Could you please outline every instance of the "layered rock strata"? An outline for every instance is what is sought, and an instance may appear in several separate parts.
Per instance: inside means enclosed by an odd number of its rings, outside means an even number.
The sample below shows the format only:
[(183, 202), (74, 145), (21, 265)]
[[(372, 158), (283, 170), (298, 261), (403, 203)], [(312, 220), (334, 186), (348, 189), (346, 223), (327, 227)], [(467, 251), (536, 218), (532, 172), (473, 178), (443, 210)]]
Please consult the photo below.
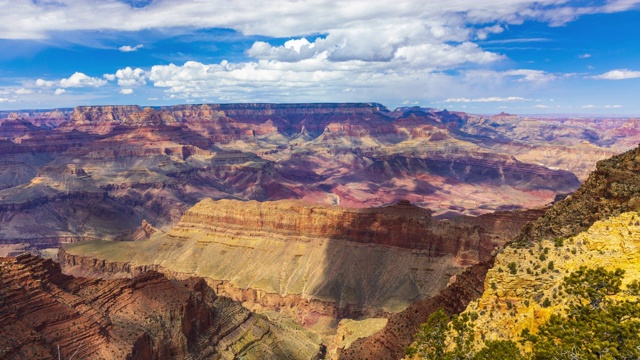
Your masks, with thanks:
[(506, 115), (487, 117), (432, 109), (402, 108), (391, 111), (379, 104), (217, 104), (146, 108), (135, 106), (86, 106), (56, 111), (28, 111), (0, 114), (0, 235), (1, 239), (26, 246), (31, 239), (60, 237), (122, 239), (134, 232), (143, 219), (159, 230), (168, 231), (178, 222), (183, 212), (204, 198), (256, 200), (302, 199), (309, 202), (362, 208), (388, 205), (403, 199), (434, 210), (434, 217), (445, 218), (461, 214), (478, 215), (500, 210), (534, 208), (548, 204), (559, 194), (572, 192), (597, 160), (625, 150), (640, 133), (640, 122), (634, 119), (535, 119)]
[[(541, 325), (546, 323), (552, 314), (563, 315), (572, 299), (565, 294), (564, 279), (582, 267), (593, 269), (601, 266), (609, 272), (619, 268), (625, 272), (620, 284), (623, 292), (615, 297), (619, 300), (631, 299), (624, 291), (630, 283), (640, 276), (640, 176), (640, 147), (598, 163), (597, 168), (576, 192), (556, 204), (536, 221), (524, 227), (520, 235), (496, 255), (493, 267), (488, 270), (484, 282), (484, 290), (477, 300), (469, 302), (464, 311), (475, 314), (473, 327), (477, 349), (482, 347), (485, 341), (502, 340), (513, 340), (525, 352), (530, 350), (525, 343), (520, 342), (523, 329), (535, 335)], [(453, 342), (453, 335), (449, 334), (449, 343)]]
[(575, 193), (554, 205), (547, 213), (535, 222), (524, 228), (522, 233), (516, 241), (521, 244), (529, 244), (539, 240), (560, 237), (564, 238), (573, 236), (589, 228), (595, 221), (602, 220), (629, 211), (634, 211), (640, 208), (640, 148), (636, 148), (620, 155), (598, 162), (595, 170)]
[(538, 216), (540, 212), (505, 212), (474, 218), (460, 218), (439, 221), (432, 218), (429, 211), (404, 202), (388, 207), (369, 209), (345, 209), (333, 206), (314, 205), (298, 201), (254, 202), (203, 200), (185, 213), (178, 225), (168, 233), (151, 235), (151, 239), (133, 242), (91, 242), (67, 245), (59, 255), (65, 271), (77, 275), (127, 277), (149, 270), (156, 270), (173, 277), (204, 276), (217, 293), (242, 302), (253, 310), (277, 310), (305, 326), (325, 331), (335, 319), (388, 316), (405, 308), (416, 301), (434, 296), (444, 289), (452, 276), (461, 273), (467, 266), (488, 260), (492, 251), (516, 233), (527, 222)]
[(179, 281), (170, 281), (158, 272), (148, 272), (132, 279), (112, 280), (92, 280), (63, 275), (58, 265), (50, 261), (26, 254), (11, 258), (0, 258), (0, 357), (7, 359), (87, 358), (96, 359), (166, 359), (171, 358), (212, 359), (242, 358), (253, 359), (278, 359), (287, 358), (306, 359), (319, 358), (323, 353), (317, 338), (293, 324), (276, 324), (262, 316), (251, 313), (239, 304), (215, 295), (202, 279), (192, 278)]

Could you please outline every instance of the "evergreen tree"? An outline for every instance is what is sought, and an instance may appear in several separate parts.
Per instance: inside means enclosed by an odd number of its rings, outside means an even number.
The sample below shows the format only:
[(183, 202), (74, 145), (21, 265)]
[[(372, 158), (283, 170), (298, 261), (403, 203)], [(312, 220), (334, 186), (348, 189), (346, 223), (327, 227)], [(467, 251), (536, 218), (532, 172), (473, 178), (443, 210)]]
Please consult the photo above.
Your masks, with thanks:
[(573, 300), (569, 304), (566, 317), (554, 314), (549, 321), (540, 327), (538, 334), (534, 336), (524, 332), (522, 337), (532, 342), (533, 348), (532, 358), (537, 360), (552, 359), (583, 359), (588, 360), (613, 359), (640, 359), (640, 304), (638, 300), (613, 301), (610, 297), (619, 293), (624, 271), (619, 269), (610, 272), (602, 268), (590, 269), (582, 267), (564, 280), (564, 287)]
[(430, 315), (426, 323), (421, 324), (420, 328), (414, 339), (415, 345), (408, 347), (404, 352), (410, 357), (417, 355), (425, 359), (442, 359), (445, 353), (447, 331), (449, 318), (442, 308), (439, 308), (438, 310)]
[(473, 360), (497, 360), (501, 359), (518, 360), (523, 360), (524, 358), (521, 354), (515, 342), (508, 340), (510, 341), (487, 341), (484, 348), (477, 352), (473, 358)]

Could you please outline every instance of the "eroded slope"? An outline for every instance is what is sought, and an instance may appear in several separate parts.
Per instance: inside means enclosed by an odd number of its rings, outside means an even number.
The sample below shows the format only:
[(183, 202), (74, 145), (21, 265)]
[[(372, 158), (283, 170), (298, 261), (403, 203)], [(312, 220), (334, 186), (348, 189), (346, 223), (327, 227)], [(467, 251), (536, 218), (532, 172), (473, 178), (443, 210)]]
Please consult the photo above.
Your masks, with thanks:
[(346, 209), (333, 206), (313, 205), (299, 201), (245, 202), (226, 200), (204, 200), (186, 212), (177, 226), (171, 231), (154, 235), (149, 240), (133, 242), (90, 242), (68, 245), (59, 254), (65, 271), (82, 275), (126, 277), (152, 269), (176, 276), (196, 275), (207, 278), (218, 294), (228, 296), (255, 310), (273, 309), (289, 316), (302, 325), (323, 331), (335, 326), (335, 319), (385, 316), (400, 311), (416, 301), (434, 296), (444, 289), (452, 276), (461, 272), (468, 266), (489, 259), (494, 248), (502, 244), (542, 212), (505, 212), (474, 218), (461, 218), (439, 221), (432, 219), (430, 211), (402, 202), (388, 207), (368, 209)]
[(239, 304), (215, 295), (202, 279), (192, 278), (180, 281), (171, 281), (157, 272), (148, 272), (133, 279), (111, 280), (92, 280), (63, 275), (58, 265), (50, 261), (28, 255), (21, 255), (15, 258), (0, 258), (0, 357), (7, 359), (85, 358), (98, 359), (154, 359), (163, 358), (186, 359), (224, 359), (240, 357), (249, 359), (280, 358), (310, 359), (321, 355), (323, 351), (318, 344), (318, 339), (294, 324), (276, 324), (262, 316), (251, 313)]
[(204, 198), (256, 200), (303, 199), (308, 202), (353, 207), (383, 206), (404, 199), (433, 210), (436, 217), (485, 214), (497, 210), (533, 208), (549, 204), (557, 194), (572, 192), (597, 160), (626, 149), (638, 138), (640, 123), (635, 119), (530, 119), (505, 114), (489, 117), (419, 108), (402, 108), (390, 111), (380, 104), (212, 104), (143, 109), (137, 106), (86, 106), (59, 111), (10, 113), (0, 121), (0, 219), (0, 241), (8, 244), (0, 252), (11, 253), (22, 244), (35, 250), (63, 243), (91, 239), (126, 239), (145, 220), (160, 230), (169, 231), (179, 220), (183, 212)]

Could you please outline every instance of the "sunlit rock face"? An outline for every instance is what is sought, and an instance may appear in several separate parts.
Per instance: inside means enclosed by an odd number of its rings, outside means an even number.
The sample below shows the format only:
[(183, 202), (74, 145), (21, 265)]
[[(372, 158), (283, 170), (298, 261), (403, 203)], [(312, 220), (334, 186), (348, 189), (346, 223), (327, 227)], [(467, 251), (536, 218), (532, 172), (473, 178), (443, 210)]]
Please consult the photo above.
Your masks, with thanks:
[[(165, 232), (173, 227), (185, 210), (204, 198), (254, 200), (302, 199), (308, 202), (352, 208), (383, 206), (405, 199), (418, 206), (431, 209), (435, 218), (488, 213), (492, 211), (541, 207), (553, 201), (557, 195), (572, 192), (593, 168), (596, 161), (630, 148), (640, 132), (639, 122), (634, 119), (531, 119), (504, 114), (488, 117), (418, 108), (402, 108), (391, 111), (379, 104), (231, 104), (185, 105), (161, 108), (143, 108), (136, 106), (89, 106), (51, 111), (29, 111), (0, 114), (0, 202), (0, 241), (17, 248), (41, 248), (57, 244), (91, 239), (127, 239), (137, 232), (143, 220)], [(17, 252), (3, 248), (3, 253)]]
[[(250, 310), (267, 314), (274, 311), (321, 335), (330, 356), (338, 356), (339, 350), (361, 337), (372, 335), (387, 324), (387, 317), (394, 325), (408, 311), (430, 299), (448, 299), (458, 295), (439, 295), (465, 269), (486, 264), (494, 250), (516, 235), (524, 225), (542, 214), (543, 210), (500, 212), (473, 217), (463, 216), (447, 220), (435, 220), (429, 211), (404, 201), (386, 207), (370, 208), (343, 208), (336, 206), (308, 203), (298, 200), (281, 200), (268, 202), (205, 199), (186, 211), (177, 225), (168, 232), (149, 230), (150, 239), (134, 241), (93, 241), (65, 245), (57, 255), (64, 271), (77, 276), (108, 278), (128, 278), (150, 271), (158, 271), (171, 278), (203, 277), (217, 294), (240, 302)], [(404, 327), (404, 336), (411, 336), (410, 327)], [(464, 294), (464, 289), (450, 292)]]
[[(58, 265), (50, 260), (24, 254), (14, 258), (0, 258), (0, 298), (0, 345), (3, 359), (51, 359), (58, 358), (129, 359), (188, 358), (194, 359), (225, 358), (279, 359), (283, 358), (302, 359), (317, 358), (323, 351), (316, 336), (293, 324), (286, 324), (289, 329), (283, 330), (283, 323), (275, 324), (266, 317), (252, 313), (236, 302), (217, 296), (203, 279), (193, 278), (171, 281), (158, 272), (148, 272), (133, 279), (105, 280), (93, 280), (63, 275)], [(297, 336), (293, 337), (287, 331), (294, 331)]]

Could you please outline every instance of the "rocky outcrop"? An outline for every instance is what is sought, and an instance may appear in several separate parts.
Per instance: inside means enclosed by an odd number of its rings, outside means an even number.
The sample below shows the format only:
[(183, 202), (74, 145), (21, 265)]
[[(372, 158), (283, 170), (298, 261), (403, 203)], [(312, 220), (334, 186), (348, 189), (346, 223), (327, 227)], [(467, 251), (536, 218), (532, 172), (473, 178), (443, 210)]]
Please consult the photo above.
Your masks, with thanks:
[[(598, 162), (597, 168), (576, 192), (553, 205), (542, 217), (526, 226), (515, 240), (509, 243), (496, 255), (493, 266), (487, 271), (482, 293), (476, 301), (469, 302), (464, 311), (472, 315), (476, 349), (482, 348), (486, 341), (511, 340), (518, 344), (524, 352), (531, 351), (521, 340), (523, 330), (535, 335), (539, 331), (539, 327), (547, 322), (552, 314), (563, 314), (574, 299), (565, 293), (564, 279), (582, 267), (593, 268), (601, 267), (608, 271), (622, 269), (624, 275), (619, 285), (624, 289), (640, 276), (640, 218), (638, 214), (640, 190), (638, 172), (640, 168), (640, 147), (620, 155)], [(623, 293), (615, 297), (623, 301), (629, 298)], [(454, 334), (449, 334), (448, 342), (452, 344)]]
[(416, 302), (403, 311), (391, 316), (387, 324), (383, 329), (371, 336), (356, 340), (349, 347), (340, 349), (339, 359), (360, 359), (364, 358), (375, 359), (398, 359), (404, 357), (404, 349), (412, 343), (414, 334), (418, 331), (420, 325), (426, 321), (430, 314), (441, 308), (450, 315), (462, 312), (471, 301), (482, 295), (484, 288), (484, 281), (487, 271), (493, 264), (493, 260), (474, 265), (452, 279), (449, 285), (440, 293), (434, 297)]
[(405, 201), (386, 207), (370, 209), (345, 209), (334, 206), (314, 205), (298, 201), (248, 202), (225, 200), (203, 200), (185, 213), (177, 226), (167, 233), (152, 235), (150, 239), (134, 242), (94, 242), (66, 246), (58, 255), (65, 272), (86, 276), (130, 277), (149, 270), (159, 271), (171, 277), (182, 278), (192, 275), (205, 277), (216, 293), (233, 299), (256, 311), (273, 310), (288, 316), (303, 326), (322, 328), (336, 319), (386, 316), (403, 310), (416, 301), (436, 296), (454, 276), (469, 266), (489, 259), (493, 250), (519, 231), (522, 226), (541, 212), (505, 212), (474, 218), (460, 217), (448, 220), (434, 220), (428, 210), (416, 207)]
[(475, 302), (469, 304), (465, 311), (475, 312), (478, 316), (474, 324), (479, 343), (490, 340), (520, 340), (522, 331), (526, 329), (533, 334), (537, 333), (539, 326), (547, 322), (552, 313), (559, 314), (566, 310), (571, 298), (563, 293), (563, 279), (583, 266), (590, 268), (603, 267), (609, 271), (620, 269), (624, 270), (623, 288), (632, 281), (640, 277), (640, 215), (634, 211), (612, 216), (604, 220), (595, 221), (587, 230), (568, 238), (538, 240), (536, 246), (531, 249), (526, 249), (510, 246), (497, 255), (494, 266), (488, 271), (482, 296)]
[[(183, 212), (204, 198), (267, 201), (285, 199), (298, 199), (317, 204), (333, 204), (348, 208), (382, 207), (406, 199), (419, 206), (432, 209), (436, 218), (484, 214), (499, 210), (538, 208), (551, 203), (559, 193), (571, 193), (579, 184), (575, 175), (592, 168), (596, 160), (626, 148), (634, 134), (640, 134), (637, 119), (611, 120), (532, 119), (509, 116), (485, 117), (462, 113), (419, 108), (403, 108), (391, 111), (376, 103), (334, 104), (223, 104), (183, 105), (159, 108), (142, 108), (138, 106), (86, 106), (56, 111), (28, 111), (2, 114), (0, 146), (0, 239), (70, 236), (121, 239), (127, 234), (134, 234), (143, 219), (162, 231), (168, 231), (178, 222)], [(97, 206), (108, 213), (108, 220), (124, 213), (129, 220), (105, 225), (96, 214)], [(68, 177), (67, 166), (74, 166), (80, 172)], [(108, 202), (115, 210), (107, 210), (101, 202)], [(43, 223), (35, 232), (33, 223)]]
[[(63, 275), (55, 263), (25, 254), (15, 258), (0, 258), (0, 348), (2, 359), (48, 358), (143, 359), (191, 358), (195, 359), (240, 357), (244, 358), (299, 359), (314, 359), (322, 350), (316, 339), (302, 329), (284, 329), (262, 316), (251, 313), (238, 303), (216, 296), (202, 279), (192, 278), (179, 281), (170, 281), (157, 272), (147, 272), (133, 279), (111, 280), (90, 280)], [(296, 331), (297, 337), (291, 337), (289, 331)]]
[(543, 216), (535, 222), (524, 228), (522, 233), (516, 241), (521, 244), (529, 244), (536, 241), (558, 237), (564, 238), (576, 235), (586, 229), (597, 220), (603, 220), (621, 213), (640, 209), (640, 148), (636, 148), (625, 153), (606, 160), (599, 161), (595, 170), (576, 192), (556, 204)]

